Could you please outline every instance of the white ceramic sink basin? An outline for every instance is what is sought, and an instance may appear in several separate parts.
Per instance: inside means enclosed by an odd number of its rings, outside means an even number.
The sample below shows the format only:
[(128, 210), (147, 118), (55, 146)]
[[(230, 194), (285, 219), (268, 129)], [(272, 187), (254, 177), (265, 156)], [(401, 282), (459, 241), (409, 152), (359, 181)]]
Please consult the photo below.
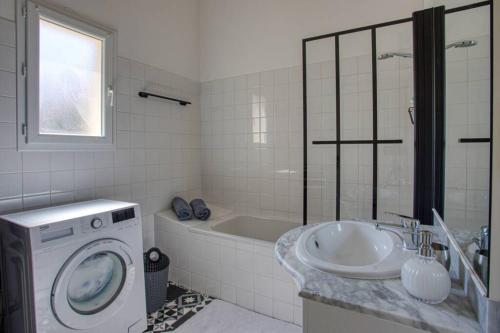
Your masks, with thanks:
[(298, 239), (296, 249), (297, 257), (305, 264), (320, 270), (337, 274), (344, 277), (366, 279), (382, 279), (398, 277), (400, 273), (401, 267), (406, 260), (415, 255), (413, 251), (403, 250), (401, 239), (393, 233), (385, 231), (376, 231), (373, 223), (353, 221), (337, 221), (320, 224), (305, 231)]

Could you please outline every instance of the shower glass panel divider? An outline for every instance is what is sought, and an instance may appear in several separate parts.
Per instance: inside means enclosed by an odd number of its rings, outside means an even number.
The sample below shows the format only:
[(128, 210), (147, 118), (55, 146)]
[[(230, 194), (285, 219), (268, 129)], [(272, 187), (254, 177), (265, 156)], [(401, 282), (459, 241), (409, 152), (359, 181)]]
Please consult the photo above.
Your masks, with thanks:
[[(344, 145), (372, 145), (372, 159), (373, 163), (372, 178), (372, 191), (371, 218), (377, 220), (378, 186), (378, 151), (379, 145), (390, 144), (403, 144), (403, 139), (378, 139), (378, 103), (377, 80), (377, 29), (394, 25), (411, 22), (413, 18), (407, 18), (362, 28), (349, 30), (310, 38), (304, 39), (302, 44), (303, 50), (303, 103), (304, 115), (303, 119), (304, 141), (304, 182), (303, 223), (307, 225), (308, 215), (308, 154), (307, 150), (309, 145), (307, 132), (308, 128), (307, 112), (308, 108), (307, 97), (307, 43), (313, 41), (322, 39), (333, 38), (335, 42), (335, 93), (336, 136), (335, 140), (311, 140), (312, 145), (332, 145), (336, 146), (336, 189), (335, 216), (338, 221), (341, 217), (341, 174), (342, 170), (341, 155), (341, 147)], [(371, 72), (372, 86), (372, 140), (363, 139), (357, 140), (342, 140), (341, 135), (341, 86), (340, 63), (340, 36), (368, 30), (371, 32), (371, 64), (372, 68)]]

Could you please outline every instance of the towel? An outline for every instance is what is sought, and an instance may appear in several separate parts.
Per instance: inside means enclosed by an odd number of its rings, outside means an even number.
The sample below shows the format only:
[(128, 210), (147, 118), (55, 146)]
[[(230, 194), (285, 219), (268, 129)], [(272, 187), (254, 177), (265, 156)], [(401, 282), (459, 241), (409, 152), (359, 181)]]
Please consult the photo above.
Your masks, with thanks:
[(190, 205), (184, 199), (179, 197), (175, 197), (172, 201), (172, 208), (179, 220), (183, 221), (192, 219), (193, 217), (193, 212)]
[(195, 199), (190, 202), (190, 205), (194, 213), (194, 216), (199, 219), (204, 221), (208, 219), (210, 217), (211, 213), (210, 209), (206, 206), (205, 202), (201, 199)]

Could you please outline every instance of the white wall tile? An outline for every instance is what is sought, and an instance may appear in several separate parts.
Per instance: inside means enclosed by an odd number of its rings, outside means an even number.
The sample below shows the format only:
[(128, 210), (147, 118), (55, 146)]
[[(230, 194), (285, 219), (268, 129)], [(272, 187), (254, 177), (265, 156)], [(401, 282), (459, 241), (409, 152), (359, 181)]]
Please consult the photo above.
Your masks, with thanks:
[(293, 284), (291, 283), (285, 283), (281, 281), (277, 280), (273, 280), (273, 299), (275, 299), (283, 302), (286, 303), (292, 304), (293, 300), (292, 295), (295, 289)]
[(37, 195), (48, 194), (50, 191), (50, 172), (30, 172), (28, 173), (23, 173), (23, 195)]
[(115, 185), (114, 180), (114, 173), (115, 169), (111, 168), (103, 168), (99, 169), (95, 169), (95, 184), (100, 187), (103, 186), (111, 186)]
[(18, 173), (10, 173), (8, 174), (0, 174), (0, 199), (12, 199), (22, 194), (22, 174)]
[[(22, 198), (12, 198), (10, 199), (4, 199), (0, 200), (0, 211), (4, 214), (5, 214), (17, 211), (22, 210), (23, 206), (23, 203)], [(1, 183), (1, 175), (0, 177), (0, 185)], [(0, 192), (1, 190), (1, 184), (0, 186)]]
[(273, 316), (273, 305), (272, 298), (263, 296), (261, 295), (255, 294), (254, 309), (256, 312), (269, 316)]
[(257, 273), (254, 276), (254, 289), (256, 294), (263, 295), (270, 297), (273, 295), (273, 281), (271, 277), (262, 275), (261, 275)]
[(130, 115), (129, 113), (121, 112), (117, 112), (117, 129), (120, 130), (130, 130)]
[(92, 169), (95, 167), (94, 154), (93, 152), (77, 152), (74, 154), (75, 168), (75, 169), (80, 170), (88, 169)]
[(55, 153), (51, 153), (50, 162), (50, 166), (51, 170), (72, 170), (74, 167), (74, 153), (68, 152), (53, 152)]
[(0, 70), (10, 72), (15, 72), (16, 64), (15, 52), (15, 48), (7, 46), (1, 45), (0, 46)]
[(242, 307), (251, 310), (255, 309), (254, 308), (254, 294), (251, 292), (241, 289), (238, 288), (237, 291), (236, 304)]
[(120, 76), (122, 76), (128, 78), (130, 77), (131, 62), (129, 59), (121, 57), (117, 57), (116, 65), (116, 69)]
[(23, 168), (23, 172), (44, 171), (50, 171), (50, 153), (42, 152), (23, 152), (22, 155)]
[(303, 308), (298, 306), (294, 306), (293, 322), (297, 325), (302, 326), (303, 324)]
[(50, 205), (50, 196), (49, 194), (45, 194), (43, 195), (27, 196), (23, 197), (23, 208), (26, 209), (34, 209), (44, 207)]
[(14, 21), (15, 19), (15, 0), (4, 0), (0, 1), (0, 17), (2, 17), (8, 20)]
[(144, 64), (132, 60), (130, 63), (130, 77), (134, 79), (143, 80), (144, 80), (145, 72), (145, 68)]
[[(12, 47), (15, 47), (15, 22), (0, 18), (0, 44)], [(8, 0), (6, 1), (10, 1), (12, 0)]]
[(4, 122), (15, 123), (16, 121), (16, 102), (15, 98), (7, 97), (0, 97), (0, 122)]
[(74, 182), (76, 191), (77, 190), (86, 189), (90, 189), (95, 187), (95, 170), (91, 169), (87, 170), (75, 170), (75, 180)]
[(278, 301), (273, 301), (273, 317), (277, 318), (284, 321), (293, 322), (294, 307), (292, 305)]
[(0, 149), (14, 149), (17, 147), (16, 132), (16, 126), (15, 124), (7, 123), (0, 123)]
[(70, 203), (74, 201), (74, 193), (72, 192), (63, 192), (61, 193), (51, 193), (50, 197), (50, 201), (51, 205), (58, 205), (63, 204)]
[(114, 154), (111, 152), (96, 152), (95, 151), (93, 161), (94, 159), (94, 167), (97, 168), (110, 168), (114, 166)]
[(66, 192), (73, 191), (74, 187), (74, 170), (69, 170), (67, 171), (55, 171), (51, 172), (51, 192)]
[(0, 150), (0, 173), (13, 173), (22, 171), (22, 154), (14, 150)]
[(9, 97), (15, 97), (16, 95), (16, 77), (15, 73), (10, 72), (0, 71), (0, 96)]
[(221, 296), (220, 296), (222, 300), (235, 304), (236, 302), (236, 289), (234, 286), (226, 284), (223, 283), (221, 286)]

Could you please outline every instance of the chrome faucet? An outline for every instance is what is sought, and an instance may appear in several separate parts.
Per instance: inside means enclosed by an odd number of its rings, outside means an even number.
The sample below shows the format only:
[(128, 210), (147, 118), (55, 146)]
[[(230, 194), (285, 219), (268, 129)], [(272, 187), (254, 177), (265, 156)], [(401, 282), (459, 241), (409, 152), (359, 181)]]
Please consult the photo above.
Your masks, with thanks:
[(420, 220), (404, 215), (396, 213), (390, 212), (385, 212), (386, 214), (390, 214), (396, 216), (400, 218), (400, 225), (397, 225), (389, 223), (379, 222), (375, 223), (375, 229), (379, 231), (386, 231), (394, 233), (402, 240), (404, 250), (417, 250), (419, 246), (419, 242)]
[(487, 226), (482, 226), (480, 230), (479, 238), (475, 237), (473, 239), (474, 242), (476, 243), (480, 250), (489, 250), (489, 227)]

